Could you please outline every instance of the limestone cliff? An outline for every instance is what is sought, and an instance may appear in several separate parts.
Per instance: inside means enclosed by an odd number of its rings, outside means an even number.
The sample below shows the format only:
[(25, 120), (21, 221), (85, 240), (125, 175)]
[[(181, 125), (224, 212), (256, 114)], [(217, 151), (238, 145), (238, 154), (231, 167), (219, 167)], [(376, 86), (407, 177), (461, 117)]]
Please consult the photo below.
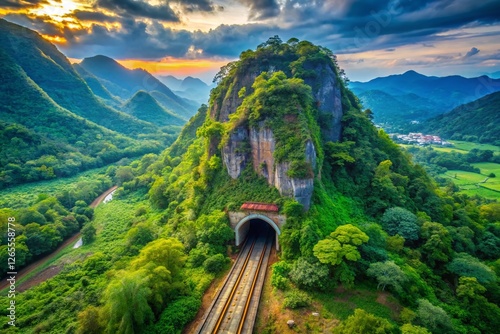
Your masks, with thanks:
[[(310, 57), (294, 45), (297, 50), (292, 48), (278, 54), (270, 47), (259, 49), (246, 58), (225, 68), (225, 76), (217, 88), (212, 92), (210, 114), (212, 120), (222, 123), (231, 124), (235, 118), (241, 118), (230, 129), (226, 139), (220, 146), (218, 139), (212, 137), (209, 154), (216, 154), (217, 148), (221, 149), (222, 159), (231, 178), (238, 178), (246, 167), (251, 165), (256, 173), (266, 178), (269, 184), (275, 186), (283, 196), (293, 197), (308, 210), (313, 192), (314, 177), (320, 172), (317, 166), (319, 141), (339, 141), (341, 132), (342, 106), (342, 85), (338, 76), (338, 71), (330, 55), (323, 54), (321, 50)], [(259, 97), (253, 95), (257, 93), (256, 80), (276, 80), (271, 75), (278, 72), (290, 81), (290, 87), (278, 90), (282, 96), (277, 97), (258, 91)], [(307, 97), (295, 101), (300, 94), (290, 93), (289, 97), (282, 91), (300, 84), (307, 87)], [(288, 126), (292, 130), (289, 135), (298, 137), (291, 141), (282, 136)], [(315, 126), (309, 125), (311, 117), (315, 117)], [(318, 128), (317, 141), (313, 140), (315, 129)], [(264, 71), (268, 74), (265, 79), (259, 79)], [(266, 55), (262, 60), (259, 56), (260, 52)], [(283, 147), (293, 142), (294, 147)], [(311, 116), (303, 116), (308, 112)]]

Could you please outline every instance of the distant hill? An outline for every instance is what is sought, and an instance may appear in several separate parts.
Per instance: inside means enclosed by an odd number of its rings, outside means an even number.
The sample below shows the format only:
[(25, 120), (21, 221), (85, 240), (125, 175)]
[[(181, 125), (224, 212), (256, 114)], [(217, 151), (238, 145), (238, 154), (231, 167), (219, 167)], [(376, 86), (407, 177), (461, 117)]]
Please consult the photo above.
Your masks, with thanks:
[(148, 72), (142, 69), (138, 69), (130, 70), (121, 65), (113, 59), (102, 55), (98, 55), (90, 58), (85, 58), (80, 64), (80, 66), (97, 77), (101, 82), (112, 94), (124, 99), (129, 99), (137, 92), (141, 90), (148, 92), (157, 91), (168, 97), (168, 103), (165, 107), (180, 116), (188, 118), (196, 112), (198, 105), (192, 102), (178, 96), (160, 81)]
[(166, 75), (168, 76), (158, 76), (158, 79), (163, 82), (166, 86), (170, 88), (171, 90), (176, 91), (180, 90), (183, 80), (181, 79), (179, 79), (171, 75)]
[(445, 138), (460, 140), (477, 141), (484, 143), (491, 143), (496, 145), (500, 145), (500, 92), (496, 92), (469, 103), (460, 106), (449, 112), (428, 120), (418, 125), (415, 129), (428, 133), (435, 133)]
[[(83, 73), (85, 80), (75, 70), (66, 58), (52, 45), (35, 32), (0, 19), (0, 148), (0, 188), (22, 183), (73, 175), (83, 170), (102, 166), (126, 158), (159, 151), (174, 141), (177, 128), (163, 129), (151, 122), (142, 121), (137, 118), (107, 106), (102, 102), (107, 98), (113, 98), (107, 90), (98, 83), (92, 75)], [(94, 86), (100, 97), (95, 96), (86, 82)]]
[(421, 121), (446, 112), (462, 104), (467, 103), (490, 93), (500, 90), (500, 80), (494, 79), (484, 76), (473, 78), (466, 78), (459, 76), (438, 77), (422, 75), (414, 71), (409, 71), (403, 74), (377, 78), (367, 82), (351, 82), (350, 87), (360, 98), (365, 108), (370, 108), (374, 114), (374, 122), (389, 122), (388, 126), (406, 124), (410, 121)]
[(158, 104), (158, 102), (148, 93), (144, 91), (138, 91), (123, 107), (124, 111), (137, 118), (160, 126), (177, 125), (177, 126), (184, 125), (187, 120), (169, 112)]
[(0, 46), (7, 56), (21, 67), (23, 73), (41, 89), (58, 105), (78, 115), (98, 124), (115, 131), (134, 136), (146, 133), (154, 133), (159, 130), (153, 125), (138, 121), (125, 114), (104, 105), (93, 93), (84, 81), (78, 74), (64, 55), (59, 52), (56, 47), (45, 40), (37, 33), (28, 29), (0, 19)]
[(78, 64), (73, 64), (74, 69), (87, 84), (94, 94), (104, 100), (104, 102), (113, 107), (117, 107), (121, 104), (120, 100), (112, 94), (111, 94), (107, 88), (103, 86), (99, 79), (92, 74), (87, 71), (82, 67)]
[(194, 78), (189, 76), (182, 80), (170, 75), (168, 76), (162, 76), (158, 78), (164, 83), (178, 95), (185, 98), (196, 101), (201, 104), (207, 104), (209, 99), (210, 91), (212, 87), (208, 85), (204, 82), (198, 78)]

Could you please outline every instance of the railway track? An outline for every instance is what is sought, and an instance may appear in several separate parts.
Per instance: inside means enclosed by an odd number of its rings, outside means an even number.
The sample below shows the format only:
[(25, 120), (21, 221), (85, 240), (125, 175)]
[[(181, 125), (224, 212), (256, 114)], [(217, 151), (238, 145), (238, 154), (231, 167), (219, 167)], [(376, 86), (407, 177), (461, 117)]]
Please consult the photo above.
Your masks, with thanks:
[(229, 334), (252, 333), (263, 284), (269, 256), (272, 247), (273, 239), (271, 233), (263, 233), (256, 236), (249, 236), (238, 258), (230, 272), (222, 288), (217, 295), (214, 301), (205, 314), (201, 324), (198, 327), (195, 333), (200, 334), (209, 334), (224, 333)]

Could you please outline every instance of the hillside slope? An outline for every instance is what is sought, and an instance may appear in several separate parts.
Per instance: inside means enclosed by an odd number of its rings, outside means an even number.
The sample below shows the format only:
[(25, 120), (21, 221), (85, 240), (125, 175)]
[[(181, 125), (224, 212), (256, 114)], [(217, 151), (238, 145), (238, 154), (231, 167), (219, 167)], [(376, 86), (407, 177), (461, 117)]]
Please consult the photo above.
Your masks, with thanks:
[(123, 105), (123, 110), (129, 114), (139, 119), (161, 126), (177, 125), (178, 126), (183, 125), (187, 122), (180, 117), (169, 112), (159, 105), (157, 101), (148, 93), (144, 91), (138, 91), (134, 96)]
[(460, 76), (434, 77), (425, 76), (414, 71), (408, 71), (403, 74), (377, 78), (367, 82), (351, 82), (349, 86), (360, 98), (365, 108), (371, 109), (374, 114), (374, 120), (381, 123), (385, 123), (391, 126), (407, 124), (411, 121), (421, 121), (445, 113), (462, 104), (469, 102), (496, 91), (500, 90), (500, 80), (483, 76), (475, 78), (465, 78)]
[(79, 65), (100, 79), (102, 84), (113, 94), (123, 99), (128, 99), (134, 95), (137, 91), (143, 90), (147, 92), (157, 91), (165, 96), (165, 108), (182, 117), (188, 118), (194, 114), (198, 106), (176, 95), (166, 86), (160, 81), (148, 72), (142, 69), (129, 70), (114, 60), (114, 59), (100, 55), (84, 59)]
[(0, 89), (0, 114), (2, 141), (2, 158), (0, 162), (0, 184), (6, 186), (29, 181), (71, 175), (79, 171), (109, 163), (124, 157), (155, 151), (158, 142), (146, 141), (141, 143), (135, 140), (111, 131), (72, 113), (56, 104), (4, 51), (0, 49), (0, 82), (9, 83)]
[(0, 48), (20, 66), (27, 76), (60, 106), (84, 118), (110, 129), (128, 135), (151, 134), (159, 131), (154, 125), (139, 121), (123, 113), (106, 106), (98, 100), (84, 81), (76, 72), (65, 56), (58, 51), (56, 47), (45, 40), (37, 33), (28, 29), (0, 19)]
[(423, 132), (430, 133), (435, 133), (445, 138), (459, 140), (478, 141), (482, 143), (491, 143), (496, 145), (500, 145), (500, 92), (496, 92), (469, 103), (460, 106), (447, 113), (428, 120), (419, 125), (416, 129)]

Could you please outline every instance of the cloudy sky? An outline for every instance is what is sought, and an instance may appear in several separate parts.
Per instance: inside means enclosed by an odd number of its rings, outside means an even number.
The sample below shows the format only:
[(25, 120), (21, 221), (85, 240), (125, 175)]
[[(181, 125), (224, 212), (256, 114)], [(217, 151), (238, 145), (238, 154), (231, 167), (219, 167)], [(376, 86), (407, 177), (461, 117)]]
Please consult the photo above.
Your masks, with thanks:
[(351, 80), (365, 81), (375, 77), (404, 72), (412, 69), (424, 74), (439, 76), (457, 74), (469, 77), (500, 71), (500, 0), (241, 0), (4, 0), (0, 0), (0, 17), (33, 29), (58, 46), (65, 55), (76, 61), (85, 57), (101, 54), (115, 58), (128, 67), (141, 67), (157, 74), (173, 74), (180, 77), (188, 75), (198, 76), (208, 82), (222, 65), (237, 58), (242, 51), (252, 49), (272, 36), (278, 35), (285, 41), (292, 37), (308, 40), (330, 48), (338, 57), (340, 66), (344, 68)]

